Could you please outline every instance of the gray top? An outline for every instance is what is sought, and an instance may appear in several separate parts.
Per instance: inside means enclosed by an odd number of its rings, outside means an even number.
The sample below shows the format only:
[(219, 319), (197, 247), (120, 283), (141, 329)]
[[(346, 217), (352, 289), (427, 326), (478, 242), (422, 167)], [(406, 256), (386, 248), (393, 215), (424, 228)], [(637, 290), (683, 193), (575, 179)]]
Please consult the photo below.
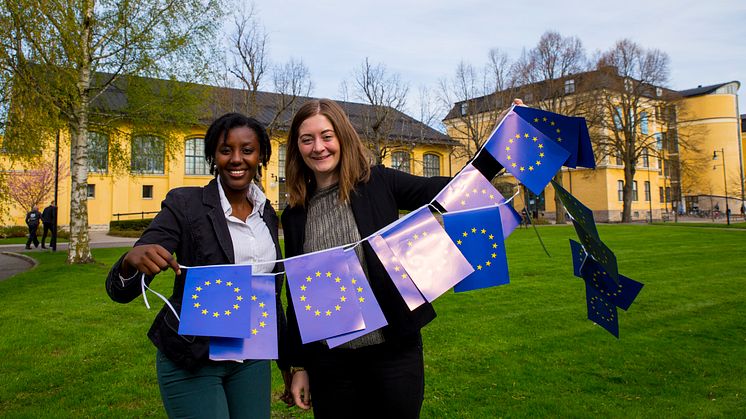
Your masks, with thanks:
[[(308, 253), (357, 242), (361, 239), (349, 202), (339, 203), (339, 186), (336, 184), (325, 188), (318, 189), (310, 199), (307, 212), (307, 221), (305, 229), (305, 239), (303, 247), (304, 253)], [(384, 342), (383, 332), (379, 329), (338, 346), (342, 348), (354, 349)], [(367, 277), (368, 273), (367, 266), (363, 254), (362, 246), (358, 245), (355, 249), (356, 254)]]

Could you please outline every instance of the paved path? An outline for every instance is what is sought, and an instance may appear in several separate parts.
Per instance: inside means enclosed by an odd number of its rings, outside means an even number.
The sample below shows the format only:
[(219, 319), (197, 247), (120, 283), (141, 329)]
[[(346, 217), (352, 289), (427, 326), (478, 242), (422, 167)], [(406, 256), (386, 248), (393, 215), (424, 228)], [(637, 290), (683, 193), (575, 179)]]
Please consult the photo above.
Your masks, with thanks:
[[(13, 244), (9, 245), (0, 245), (0, 281), (36, 266), (36, 262), (33, 258), (34, 254), (40, 252), (52, 252), (49, 248), (45, 249), (39, 248), (27, 250), (24, 244)], [(91, 248), (127, 247), (131, 247), (137, 238), (126, 238), (110, 236), (103, 232), (90, 232), (89, 236)], [(59, 243), (57, 247), (57, 252), (66, 252), (68, 248), (68, 243)]]

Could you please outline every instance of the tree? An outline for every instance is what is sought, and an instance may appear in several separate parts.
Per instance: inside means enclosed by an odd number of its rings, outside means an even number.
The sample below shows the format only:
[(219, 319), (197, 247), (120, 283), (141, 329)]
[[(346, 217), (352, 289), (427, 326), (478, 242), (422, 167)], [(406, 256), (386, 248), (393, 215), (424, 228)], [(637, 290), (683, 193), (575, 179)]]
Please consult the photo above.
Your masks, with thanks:
[[(52, 2), (33, 0), (0, 0), (0, 74), (4, 98), (0, 103), (10, 103), (2, 117), (5, 137), (3, 146), (26, 156), (45, 147), (58, 129), (69, 129), (72, 156), (71, 189), (70, 245), (67, 259), (68, 263), (85, 263), (93, 260), (89, 248), (86, 186), (87, 182), (87, 148), (89, 125), (127, 120), (133, 124), (139, 115), (147, 116), (141, 124), (153, 130), (180, 122), (167, 120), (190, 107), (177, 99), (189, 97), (173, 90), (174, 84), (162, 83), (153, 85), (135, 76), (160, 77), (185, 81), (198, 80), (209, 67), (211, 46), (220, 16), (220, 5), (217, 0), (173, 0), (166, 2), (151, 0), (96, 1), (92, 0)], [(127, 102), (109, 119), (99, 117), (109, 114), (104, 95), (126, 91)], [(160, 97), (160, 104), (147, 99)], [(136, 92), (143, 93), (140, 97), (131, 96)], [(163, 102), (173, 105), (164, 109)]]
[[(515, 64), (514, 72), (518, 83), (522, 85), (521, 92), (524, 101), (531, 106), (556, 113), (568, 115), (578, 115), (584, 113), (587, 104), (583, 96), (574, 94), (574, 83), (570, 89), (565, 83), (571, 75), (587, 70), (587, 59), (581, 41), (575, 37), (564, 37), (557, 32), (549, 31), (543, 34), (535, 47), (523, 53), (522, 57)], [(558, 194), (555, 194), (555, 219), (557, 223), (564, 223), (564, 208)], [(558, 171), (554, 178), (559, 185), (563, 187), (562, 171)]]
[[(352, 93), (356, 99), (360, 100), (371, 106), (372, 111), (363, 115), (364, 119), (363, 124), (366, 132), (362, 133), (366, 138), (377, 163), (381, 163), (389, 152), (391, 148), (399, 145), (395, 135), (396, 119), (405, 108), (409, 87), (407, 83), (402, 81), (398, 73), (390, 73), (384, 64), (371, 64), (367, 56), (359, 67), (353, 72)], [(346, 92), (348, 83), (343, 82), (342, 90)]]
[[(31, 207), (38, 206), (50, 199), (50, 194), (54, 193), (55, 177), (55, 171), (54, 162), (43, 161), (34, 169), (15, 173), (7, 179), (8, 196), (22, 208), (28, 211)], [(58, 173), (59, 179), (63, 179), (70, 175), (66, 164), (63, 159), (60, 163)]]
[[(593, 104), (602, 116), (601, 128), (593, 136), (597, 155), (620, 159), (624, 169), (623, 203), (622, 222), (630, 222), (634, 179), (637, 163), (643, 153), (652, 148), (657, 140), (656, 131), (642, 129), (652, 121), (651, 110), (663, 106), (664, 111), (659, 111), (658, 125), (668, 128), (667, 132), (670, 140), (678, 142), (675, 129), (675, 113), (663, 105), (663, 86), (668, 82), (669, 58), (665, 53), (655, 49), (647, 50), (632, 41), (625, 39), (617, 42), (615, 46), (600, 55), (597, 61), (598, 79), (594, 81), (598, 87), (593, 97), (597, 101)], [(671, 143), (670, 148), (678, 153), (678, 144)]]

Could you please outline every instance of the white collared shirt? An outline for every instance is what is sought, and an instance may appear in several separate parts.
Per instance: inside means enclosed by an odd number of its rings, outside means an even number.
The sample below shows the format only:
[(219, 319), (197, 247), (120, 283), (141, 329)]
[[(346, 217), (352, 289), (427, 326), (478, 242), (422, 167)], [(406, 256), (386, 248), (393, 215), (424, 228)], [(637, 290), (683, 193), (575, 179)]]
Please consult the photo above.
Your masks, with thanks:
[[(253, 210), (246, 220), (242, 220), (232, 215), (232, 207), (225, 194), (218, 176), (218, 187), (220, 198), (220, 203), (225, 215), (234, 250), (234, 260), (236, 264), (253, 263), (264, 261), (271, 261), (276, 259), (276, 253), (274, 243), (268, 228), (262, 217), (266, 200), (266, 196), (257, 185), (252, 182), (247, 192), (247, 198), (253, 205)], [(252, 273), (267, 273), (272, 271), (274, 264), (270, 263), (252, 265)]]

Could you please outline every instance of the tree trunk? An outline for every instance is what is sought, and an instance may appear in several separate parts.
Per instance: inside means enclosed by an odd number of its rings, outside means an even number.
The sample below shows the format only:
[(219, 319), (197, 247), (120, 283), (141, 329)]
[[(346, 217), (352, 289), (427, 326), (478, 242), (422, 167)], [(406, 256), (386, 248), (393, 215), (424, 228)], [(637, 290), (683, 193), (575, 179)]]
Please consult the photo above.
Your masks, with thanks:
[[(565, 212), (564, 207), (561, 200), (559, 196), (555, 191), (554, 197), (555, 209), (555, 219), (556, 224), (566, 224), (565, 217)], [(561, 186), (564, 187), (562, 179), (563, 178), (561, 168), (555, 175), (553, 179)]]
[(634, 168), (634, 164), (625, 163), (624, 174), (623, 200), (622, 223), (631, 223), (631, 210), (633, 190), (633, 184), (635, 171)]

